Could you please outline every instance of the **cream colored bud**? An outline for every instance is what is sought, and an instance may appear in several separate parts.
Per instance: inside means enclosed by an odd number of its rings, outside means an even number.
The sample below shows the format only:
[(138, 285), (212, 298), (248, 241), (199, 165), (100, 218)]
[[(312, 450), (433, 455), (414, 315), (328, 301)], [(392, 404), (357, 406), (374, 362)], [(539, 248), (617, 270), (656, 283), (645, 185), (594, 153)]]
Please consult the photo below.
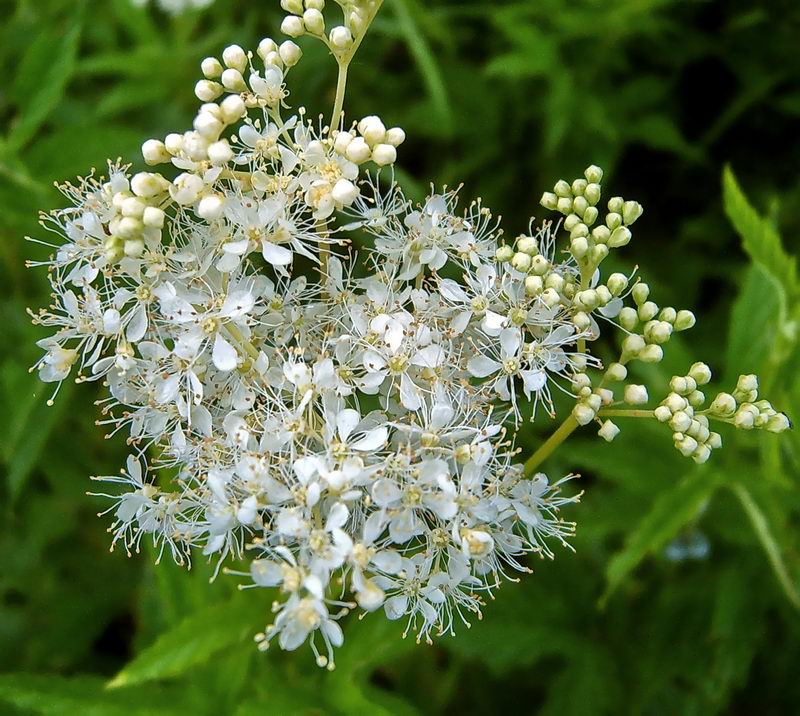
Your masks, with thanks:
[(516, 249), (531, 256), (538, 254), (538, 244), (535, 238), (531, 236), (520, 236), (517, 240), (516, 245)]
[(612, 442), (617, 435), (619, 434), (620, 430), (618, 426), (610, 420), (606, 420), (602, 425), (598, 432), (599, 436), (608, 442)]
[(634, 300), (637, 305), (643, 304), (649, 298), (650, 288), (645, 282), (639, 282), (634, 285), (631, 293)]
[(698, 385), (704, 385), (710, 382), (712, 376), (712, 372), (708, 365), (702, 362), (696, 362), (691, 367), (688, 374), (695, 380)]
[(152, 173), (142, 172), (133, 176), (131, 180), (131, 191), (137, 196), (145, 198), (150, 198), (163, 193), (167, 190), (168, 184), (161, 175)]
[(227, 140), (223, 139), (209, 145), (207, 152), (209, 159), (213, 165), (219, 166), (229, 163), (233, 158), (234, 154)]
[(752, 374), (740, 375), (737, 382), (736, 388), (737, 392), (745, 392), (747, 393), (758, 390), (758, 379), (756, 375)]
[(591, 325), (591, 320), (588, 314), (583, 311), (579, 311), (573, 315), (573, 323), (578, 330), (583, 331), (588, 330)]
[(607, 205), (608, 211), (612, 213), (621, 214), (624, 205), (624, 201), (622, 197), (616, 197), (610, 198)]
[(381, 143), (383, 144), (378, 144), (372, 149), (371, 158), (374, 163), (379, 166), (386, 166), (395, 163), (397, 159), (397, 151), (395, 147), (389, 144)]
[(353, 42), (353, 37), (351, 32), (346, 26), (337, 26), (332, 28), (329, 34), (329, 41), (332, 47), (338, 50), (343, 51), (351, 47)]
[(197, 82), (194, 91), (197, 98), (204, 102), (210, 102), (215, 100), (223, 94), (224, 89), (222, 85), (214, 81), (205, 79)]
[(599, 167), (595, 165), (591, 165), (584, 171), (584, 175), (588, 183), (598, 184), (602, 181), (603, 175), (603, 170)]
[(531, 258), (529, 255), (522, 252), (516, 252), (511, 261), (513, 267), (521, 272), (527, 272), (530, 267), (531, 263)]
[(624, 223), (627, 225), (631, 225), (640, 217), (643, 212), (643, 208), (638, 202), (632, 201), (626, 201), (623, 205), (622, 214)]
[(495, 256), (496, 260), (502, 263), (510, 261), (514, 255), (514, 251), (512, 247), (504, 244), (500, 246), (496, 249)]
[(278, 51), (278, 44), (271, 38), (263, 38), (259, 43), (257, 50), (258, 55), (263, 61), (270, 53)]
[(631, 239), (631, 234), (630, 230), (623, 226), (620, 226), (613, 230), (607, 242), (608, 246), (612, 248), (619, 248), (628, 244)]
[(154, 139), (149, 139), (142, 146), (142, 154), (145, 162), (149, 165), (154, 165), (171, 161), (171, 155), (167, 150), (164, 142)]
[(607, 280), (607, 286), (611, 294), (616, 297), (621, 295), (626, 289), (628, 285), (628, 279), (623, 273), (612, 273)]
[(660, 310), (659, 319), (668, 323), (673, 324), (677, 317), (677, 313), (675, 309), (671, 307), (666, 307)]
[(288, 67), (293, 67), (299, 62), (302, 57), (302, 49), (297, 44), (290, 40), (282, 42), (278, 50), (279, 55), (284, 64)]
[(765, 426), (765, 428), (768, 432), (779, 433), (787, 430), (792, 427), (791, 423), (786, 415), (782, 413), (778, 413), (769, 418)]
[(349, 206), (353, 203), (360, 193), (358, 187), (350, 181), (342, 178), (337, 181), (332, 190), (332, 197), (336, 203), (345, 206)]
[(673, 324), (676, 331), (683, 331), (692, 328), (695, 324), (696, 320), (694, 315), (691, 311), (685, 310), (680, 310), (677, 314), (674, 324)]
[(386, 135), (385, 142), (395, 147), (401, 146), (406, 138), (406, 133), (401, 127), (394, 127), (387, 130)]
[(305, 0), (305, 7), (308, 9), (312, 9), (320, 11), (324, 10), (325, 4), (325, 0)]
[(137, 219), (141, 219), (143, 215), (145, 207), (143, 200), (137, 197), (128, 197), (121, 203), (121, 212), (123, 216), (130, 217)]
[(541, 276), (527, 276), (525, 280), (525, 291), (527, 296), (535, 296), (540, 294), (543, 289), (543, 282)]
[(610, 212), (606, 217), (605, 222), (610, 231), (613, 232), (618, 228), (622, 226), (622, 215), (615, 212)]
[(302, 17), (305, 28), (311, 35), (321, 36), (325, 31), (325, 25), (322, 13), (318, 9), (306, 9)]
[(545, 208), (551, 210), (556, 210), (557, 206), (558, 198), (554, 193), (550, 192), (544, 192), (540, 200), (540, 204)]
[(669, 426), (673, 431), (683, 433), (689, 429), (692, 423), (692, 417), (687, 413), (683, 411), (678, 411), (672, 415), (669, 421)]
[(646, 387), (642, 385), (633, 384), (625, 385), (624, 392), (624, 401), (631, 405), (642, 405), (648, 403), (648, 393)]
[(589, 205), (586, 199), (582, 196), (576, 196), (573, 201), (573, 211), (577, 214), (582, 217), (586, 210), (588, 209)]
[(243, 99), (237, 95), (230, 95), (223, 100), (220, 104), (220, 113), (223, 120), (226, 124), (233, 124), (239, 121), (246, 113), (246, 106)]
[(129, 258), (137, 258), (141, 257), (145, 249), (144, 241), (140, 238), (129, 239), (124, 242), (124, 254)]
[(582, 403), (578, 403), (574, 407), (572, 411), (573, 416), (579, 425), (588, 425), (595, 417), (596, 413), (588, 406)]
[(590, 226), (594, 224), (598, 217), (598, 212), (597, 208), (593, 206), (589, 206), (583, 213), (583, 218), (585, 223)]
[(299, 37), (305, 34), (305, 27), (302, 18), (295, 15), (285, 16), (280, 27), (282, 33), (293, 38)]
[(592, 236), (598, 244), (603, 245), (607, 243), (611, 235), (611, 233), (606, 226), (601, 225), (596, 227), (592, 231)]
[(618, 382), (625, 380), (628, 372), (626, 367), (620, 363), (616, 362), (609, 365), (606, 371), (606, 376), (609, 381)]
[(163, 228), (166, 216), (164, 211), (157, 207), (145, 207), (142, 218), (143, 225), (148, 228), (160, 229)]
[(196, 213), (202, 218), (211, 221), (215, 220), (221, 217), (224, 209), (224, 201), (222, 197), (216, 194), (212, 194), (201, 199), (198, 205)]
[(114, 233), (122, 239), (133, 239), (141, 236), (143, 229), (143, 224), (139, 219), (130, 216), (124, 217), (117, 223)]
[(230, 68), (224, 71), (221, 77), (222, 84), (229, 92), (244, 92), (248, 89), (241, 72), (238, 69)]
[(248, 64), (248, 57), (246, 52), (238, 45), (233, 45), (226, 47), (223, 51), (222, 56), (222, 60), (226, 67), (234, 69), (242, 73), (244, 72)]
[(557, 202), (556, 209), (561, 213), (565, 215), (571, 213), (572, 207), (572, 199), (567, 197), (560, 197)]
[(165, 139), (165, 147), (169, 154), (173, 156), (178, 155), (183, 149), (184, 139), (184, 135), (177, 133), (169, 133)]
[(290, 13), (298, 15), (301, 15), (304, 10), (303, 0), (281, 0), (280, 4), (281, 8)]
[(584, 237), (577, 237), (570, 242), (570, 251), (576, 259), (580, 259), (584, 257), (588, 250), (588, 240)]
[(210, 79), (216, 79), (220, 77), (224, 68), (217, 58), (213, 57), (206, 57), (201, 63), (201, 70), (205, 78)]
[(355, 163), (360, 164), (366, 161), (370, 158), (372, 153), (370, 148), (362, 137), (355, 137), (349, 144), (345, 153), (346, 158)]
[(201, 111), (194, 120), (194, 127), (197, 133), (207, 140), (212, 140), (217, 138), (221, 132), (224, 126), (221, 120), (209, 112)]
[(631, 307), (626, 306), (621, 309), (618, 317), (620, 325), (626, 330), (631, 331), (635, 329), (638, 323), (638, 315), (636, 310)]
[(668, 421), (672, 417), (672, 413), (666, 405), (662, 405), (657, 407), (654, 411), (654, 415), (658, 421), (663, 423)]
[(598, 203), (601, 197), (601, 188), (599, 184), (595, 182), (592, 182), (587, 184), (583, 194), (589, 204), (593, 207)]
[(659, 363), (663, 358), (663, 350), (660, 345), (654, 344), (649, 344), (637, 356), (639, 360), (645, 363)]
[(563, 180), (559, 180), (554, 187), (554, 191), (557, 196), (562, 197), (571, 197), (572, 193), (571, 186), (567, 182)]

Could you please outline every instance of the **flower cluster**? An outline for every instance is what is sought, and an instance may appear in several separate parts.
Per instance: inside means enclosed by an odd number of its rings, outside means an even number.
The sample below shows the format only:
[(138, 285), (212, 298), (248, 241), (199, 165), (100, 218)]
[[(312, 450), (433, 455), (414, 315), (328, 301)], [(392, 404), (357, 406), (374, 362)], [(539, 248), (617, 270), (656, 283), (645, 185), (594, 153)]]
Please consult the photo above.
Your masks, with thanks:
[[(595, 420), (608, 441), (620, 430), (607, 418), (643, 412), (670, 424), (679, 450), (701, 462), (720, 441), (707, 425), (714, 416), (741, 427), (786, 428), (786, 419), (757, 397), (752, 377), (743, 377), (733, 396), (721, 393), (706, 412), (698, 411), (711, 372), (701, 363), (673, 381), (672, 392), (655, 411), (621, 409), (611, 384), (625, 382), (631, 361), (658, 362), (669, 336), (694, 324), (693, 314), (652, 303), (647, 286), (619, 273), (602, 276), (600, 265), (611, 249), (626, 245), (641, 206), (612, 197), (603, 224), (597, 224), (602, 172), (591, 166), (582, 180), (559, 182), (542, 203), (563, 213), (569, 251), (556, 253), (557, 227), (548, 221), (507, 244), (493, 214), (478, 200), (459, 210), (457, 192), (436, 193), (414, 207), (390, 173), (405, 135), (372, 115), (350, 125), (309, 121), (302, 109), (287, 119), (285, 77), (302, 55), (297, 44), (267, 38), (253, 55), (234, 45), (202, 63), (203, 77), (194, 90), (202, 103), (191, 130), (148, 141), (142, 147), (147, 165), (166, 165), (165, 173), (131, 171), (111, 163), (108, 178), (91, 177), (62, 189), (73, 205), (44, 217), (43, 224), (62, 237), (47, 265), (55, 303), (33, 319), (54, 332), (38, 344), (46, 351), (37, 366), (43, 381), (102, 381), (108, 389), (101, 424), (127, 434), (134, 450), (122, 475), (96, 478), (112, 485), (113, 540), (131, 551), (146, 537), (182, 564), (197, 550), (217, 562), (249, 559), (249, 571), (235, 572), (254, 586), (276, 589), (275, 617), (257, 641), (293, 650), (308, 640), (320, 665), (333, 667), (333, 649), (344, 641), (338, 619), (354, 608), (405, 620), (420, 640), (455, 631), (513, 571), (528, 571), (527, 556), (553, 557), (552, 543), (566, 544), (575, 527), (561, 518), (559, 509), (580, 497), (537, 469), (556, 443), (549, 439), (523, 466), (512, 433), (521, 420), (555, 412), (554, 390), (576, 402), (557, 438)], [(625, 332), (619, 360), (606, 367), (587, 349), (605, 320)], [(343, 3), (353, 45), (361, 38), (379, 3)], [(309, 33), (321, 35), (321, 2), (282, 3)], [(641, 405), (649, 400), (645, 387), (629, 383), (622, 390), (624, 404)], [(359, 269), (353, 240), (365, 241), (365, 271)], [(154, 476), (164, 468), (177, 475), (169, 486)]]

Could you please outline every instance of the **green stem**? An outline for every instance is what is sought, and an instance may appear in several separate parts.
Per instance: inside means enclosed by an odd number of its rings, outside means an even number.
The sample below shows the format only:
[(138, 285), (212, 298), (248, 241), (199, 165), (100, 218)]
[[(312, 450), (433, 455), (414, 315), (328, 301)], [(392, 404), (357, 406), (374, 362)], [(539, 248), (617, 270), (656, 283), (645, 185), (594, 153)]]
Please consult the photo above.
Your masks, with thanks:
[(338, 61), (338, 75), (335, 100), (330, 125), (332, 129), (339, 126), (342, 117), (343, 105), (346, 88), (349, 65), (352, 55), (344, 59)]
[(622, 409), (610, 408), (602, 409), (597, 413), (598, 417), (620, 417), (643, 418), (655, 418), (653, 410)]
[(549, 457), (560, 444), (564, 442), (579, 425), (576, 419), (570, 414), (559, 427), (539, 448), (524, 464), (524, 474), (529, 477), (534, 474), (537, 467)]

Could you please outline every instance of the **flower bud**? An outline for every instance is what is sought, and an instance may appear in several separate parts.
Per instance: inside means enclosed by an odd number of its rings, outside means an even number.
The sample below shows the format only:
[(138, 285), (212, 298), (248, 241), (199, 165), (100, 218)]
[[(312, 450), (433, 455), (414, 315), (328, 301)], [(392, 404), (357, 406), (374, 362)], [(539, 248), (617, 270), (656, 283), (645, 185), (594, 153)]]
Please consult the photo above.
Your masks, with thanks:
[(223, 86), (230, 92), (243, 92), (248, 90), (247, 86), (240, 71), (234, 68), (229, 68), (222, 73), (221, 80)]
[(631, 234), (630, 230), (623, 226), (619, 226), (612, 231), (607, 243), (610, 248), (619, 248), (628, 244), (631, 239)]
[(649, 344), (639, 353), (638, 358), (641, 361), (645, 363), (659, 363), (663, 358), (663, 350), (660, 345), (654, 344)]
[(345, 153), (346, 158), (355, 163), (360, 164), (368, 160), (371, 156), (372, 152), (363, 137), (355, 137), (349, 144)]
[(171, 158), (170, 154), (167, 150), (165, 145), (161, 140), (151, 139), (145, 142), (142, 146), (142, 154), (145, 162), (149, 165), (154, 165), (169, 162)]
[(654, 411), (654, 415), (658, 421), (663, 423), (668, 421), (672, 417), (672, 413), (668, 407), (663, 405), (657, 407)]
[(770, 432), (779, 433), (784, 431), (792, 427), (791, 423), (786, 415), (782, 413), (778, 413), (769, 418), (765, 426), (765, 429)]
[(282, 9), (289, 13), (297, 15), (301, 15), (304, 10), (303, 0), (281, 0), (280, 5)]
[(195, 96), (203, 102), (212, 102), (222, 95), (224, 90), (223, 86), (216, 82), (209, 80), (199, 80), (195, 86)]
[(353, 203), (360, 193), (358, 187), (350, 181), (342, 178), (337, 181), (332, 190), (332, 195), (335, 202), (344, 206), (349, 206)]
[(527, 254), (520, 252), (516, 252), (511, 261), (513, 267), (521, 272), (527, 272), (530, 267), (531, 263), (531, 257)]
[(398, 127), (394, 127), (387, 130), (386, 135), (385, 142), (395, 147), (399, 146), (406, 140), (406, 134), (402, 128)]
[(623, 205), (622, 214), (624, 223), (627, 225), (631, 225), (640, 217), (643, 212), (643, 208), (638, 202), (632, 201), (626, 201)]
[(558, 198), (554, 193), (548, 192), (544, 192), (540, 200), (540, 204), (545, 208), (551, 210), (556, 210), (557, 206)]
[(621, 197), (613, 197), (608, 200), (607, 207), (609, 212), (619, 214), (623, 211), (624, 201)]
[(531, 256), (538, 254), (538, 244), (535, 238), (531, 236), (520, 236), (517, 240), (516, 245), (516, 249)]
[(495, 256), (496, 260), (502, 263), (510, 261), (514, 255), (514, 251), (511, 246), (505, 244), (500, 246), (496, 249)]
[(169, 133), (165, 139), (165, 147), (169, 154), (173, 156), (178, 155), (183, 150), (184, 140), (184, 135), (177, 133)]
[(223, 100), (220, 104), (220, 113), (223, 120), (226, 124), (233, 124), (240, 120), (246, 113), (246, 107), (242, 98), (237, 95), (230, 95)]
[(299, 37), (305, 34), (305, 27), (302, 18), (295, 15), (285, 16), (280, 27), (282, 33), (293, 38)]
[(620, 324), (625, 330), (630, 331), (634, 330), (638, 323), (638, 315), (635, 309), (631, 307), (623, 307), (620, 311), (618, 318)]
[(578, 403), (574, 407), (572, 411), (573, 416), (579, 425), (587, 425), (593, 420), (596, 414), (590, 407), (582, 403)]
[(314, 8), (305, 10), (302, 17), (305, 28), (310, 34), (319, 36), (323, 34), (325, 30), (324, 18), (320, 11)]
[(226, 67), (234, 69), (242, 73), (244, 72), (248, 64), (248, 57), (242, 47), (234, 44), (225, 48), (222, 54), (222, 60)]
[(609, 277), (606, 283), (607, 286), (612, 295), (616, 297), (621, 295), (624, 292), (628, 285), (628, 279), (623, 273), (612, 273)]
[(603, 175), (603, 170), (599, 167), (595, 165), (591, 165), (584, 171), (584, 175), (588, 183), (598, 184), (602, 181)]
[(308, 9), (312, 9), (320, 11), (324, 10), (325, 4), (325, 0), (305, 0), (305, 7)]
[(713, 414), (723, 417), (727, 417), (731, 415), (736, 411), (737, 403), (734, 397), (728, 393), (721, 392), (714, 398), (708, 410)]
[(567, 198), (571, 197), (572, 193), (570, 185), (564, 180), (559, 180), (554, 187), (554, 192), (558, 197)]
[(691, 367), (688, 374), (695, 380), (698, 385), (704, 385), (710, 382), (712, 375), (711, 369), (705, 363), (699, 362), (695, 362)]
[(217, 79), (221, 74), (224, 68), (217, 58), (213, 57), (206, 57), (201, 63), (201, 70), (205, 78), (210, 79)]
[(598, 432), (599, 436), (608, 442), (612, 442), (619, 433), (620, 431), (619, 427), (610, 420), (605, 420)]
[(646, 387), (642, 385), (630, 384), (625, 386), (624, 393), (624, 401), (631, 405), (642, 405), (647, 403), (648, 399), (648, 395)]
[(346, 26), (336, 26), (329, 32), (329, 39), (331, 46), (338, 50), (343, 51), (348, 49), (353, 44), (353, 37), (351, 32)]
[(685, 310), (678, 311), (674, 324), (675, 331), (683, 331), (692, 328), (695, 324), (696, 320), (694, 315), (691, 311)]
[(143, 225), (148, 228), (160, 229), (163, 227), (165, 220), (165, 213), (162, 209), (155, 207), (145, 207), (142, 217)]
[(609, 365), (606, 371), (606, 376), (609, 381), (619, 382), (625, 380), (628, 372), (626, 367), (620, 363), (616, 362)]
[(227, 140), (223, 139), (209, 145), (207, 152), (208, 153), (208, 157), (212, 164), (218, 166), (224, 165), (233, 159), (234, 154)]
[(298, 63), (302, 56), (302, 49), (297, 44), (290, 40), (285, 41), (279, 46), (278, 51), (280, 58), (287, 67), (293, 67)]
[(737, 392), (747, 393), (758, 390), (758, 379), (756, 375), (752, 374), (740, 375), (737, 382), (736, 389)]
[(583, 194), (588, 203), (593, 207), (598, 203), (601, 197), (601, 188), (599, 184), (595, 182), (592, 182), (587, 184)]
[(570, 251), (576, 259), (580, 259), (584, 257), (588, 251), (588, 242), (586, 238), (578, 236), (570, 242)]
[(397, 151), (395, 147), (389, 144), (377, 144), (373, 149), (371, 153), (371, 158), (374, 163), (379, 166), (385, 166), (395, 163), (397, 156)]
[(543, 283), (541, 277), (536, 275), (532, 276), (527, 276), (525, 280), (525, 291), (527, 296), (535, 296), (541, 293), (543, 289)]
[(221, 217), (224, 209), (224, 202), (222, 197), (215, 194), (203, 197), (200, 201), (197, 208), (197, 215), (204, 219), (211, 221), (215, 220)]
[(276, 42), (271, 38), (263, 38), (259, 43), (257, 50), (258, 56), (263, 60), (270, 54), (278, 50), (278, 46)]
[(131, 180), (131, 191), (137, 196), (145, 198), (149, 198), (154, 197), (165, 192), (168, 185), (161, 175), (152, 173), (142, 172), (133, 176)]

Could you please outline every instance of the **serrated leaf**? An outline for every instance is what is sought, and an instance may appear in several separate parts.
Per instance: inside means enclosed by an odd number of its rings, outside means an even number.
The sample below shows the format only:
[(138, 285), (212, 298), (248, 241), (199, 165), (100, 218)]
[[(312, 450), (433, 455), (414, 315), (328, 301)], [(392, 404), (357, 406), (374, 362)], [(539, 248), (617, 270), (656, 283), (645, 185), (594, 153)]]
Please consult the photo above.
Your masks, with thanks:
[(181, 675), (196, 665), (203, 663), (222, 650), (251, 638), (269, 610), (259, 595), (250, 594), (237, 596), (231, 600), (202, 609), (189, 615), (177, 625), (157, 638), (155, 642), (137, 654), (109, 683), (109, 687), (116, 688)]
[(742, 373), (760, 373), (773, 352), (778, 336), (781, 319), (784, 313), (785, 298), (782, 288), (770, 274), (759, 264), (754, 264), (748, 269), (739, 294), (733, 306), (731, 313), (726, 354), (726, 366), (729, 378)]
[(647, 555), (661, 548), (680, 531), (680, 529), (692, 520), (722, 482), (722, 478), (719, 473), (710, 471), (689, 474), (673, 487), (657, 496), (650, 511), (639, 522), (627, 538), (625, 546), (610, 561), (606, 570), (606, 589), (601, 599), (601, 603), (605, 603), (610, 596)]
[(751, 258), (773, 276), (782, 287), (790, 301), (796, 296), (798, 289), (798, 280), (796, 258), (788, 254), (783, 247), (780, 236), (772, 224), (757, 213), (741, 189), (731, 168), (727, 165), (723, 172), (723, 201), (726, 214), (741, 238), (743, 247)]

